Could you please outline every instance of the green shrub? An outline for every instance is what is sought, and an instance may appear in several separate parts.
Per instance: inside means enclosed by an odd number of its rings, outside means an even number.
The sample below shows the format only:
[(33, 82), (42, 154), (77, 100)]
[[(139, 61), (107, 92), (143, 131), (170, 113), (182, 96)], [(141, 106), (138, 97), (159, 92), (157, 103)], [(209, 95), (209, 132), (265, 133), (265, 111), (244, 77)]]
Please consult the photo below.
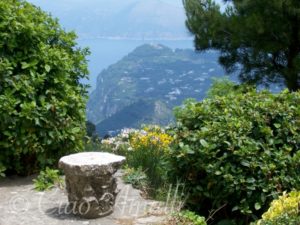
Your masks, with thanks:
[(48, 165), (56, 165), (59, 157), (72, 152), (83, 150), (83, 138), (85, 134), (85, 104), (87, 95), (85, 86), (79, 83), (80, 79), (87, 76), (87, 63), (85, 57), (88, 53), (88, 49), (78, 49), (75, 41), (76, 35), (72, 32), (65, 32), (59, 25), (57, 21), (36, 7), (22, 0), (6, 0), (0, 2), (0, 147), (1, 151), (0, 161), (7, 170), (14, 173), (28, 174), (38, 171), (38, 168), (43, 168)]
[(59, 174), (59, 170), (57, 170), (51, 169), (47, 167), (45, 171), (41, 171), (37, 178), (33, 180), (34, 184), (36, 190), (41, 191), (48, 190), (57, 185), (61, 187), (63, 183), (63, 179), (61, 178)]
[(124, 182), (130, 184), (132, 184), (133, 187), (144, 191), (148, 188), (149, 184), (147, 176), (144, 171), (140, 168), (136, 169), (128, 167), (126, 167), (124, 171), (123, 178)]
[(198, 215), (193, 212), (187, 210), (185, 211), (184, 211), (174, 214), (170, 220), (165, 224), (167, 225), (207, 225), (205, 218)]
[(275, 95), (266, 91), (258, 92), (250, 90), (243, 94), (238, 93), (204, 100), (203, 102), (187, 101), (184, 106), (175, 110), (177, 125), (174, 129), (175, 143), (170, 153), (170, 177), (184, 181), (186, 186), (189, 190), (189, 197), (188, 204), (195, 209), (199, 210), (200, 214), (208, 216), (208, 210), (217, 209), (225, 205), (215, 216), (215, 221), (226, 218), (234, 218), (242, 224), (247, 224), (251, 219), (261, 215), (268, 205), (279, 193), (300, 187), (300, 92), (290, 93), (286, 91)]
[(267, 212), (266, 212), (262, 215), (262, 219), (256, 222), (255, 224), (258, 225), (299, 225), (300, 223), (299, 207), (300, 205), (300, 192), (298, 191), (293, 191), (288, 194), (285, 194), (276, 199), (271, 202), (271, 205)]

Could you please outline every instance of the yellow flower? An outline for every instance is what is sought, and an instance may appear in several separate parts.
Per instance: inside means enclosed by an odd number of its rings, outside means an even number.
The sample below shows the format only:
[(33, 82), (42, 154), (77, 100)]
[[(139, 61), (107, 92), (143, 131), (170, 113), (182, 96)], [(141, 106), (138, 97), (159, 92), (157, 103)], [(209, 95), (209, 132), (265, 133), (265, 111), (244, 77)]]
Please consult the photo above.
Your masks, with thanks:
[(144, 127), (142, 131), (142, 132), (137, 133), (133, 134), (130, 140), (130, 145), (131, 145), (133, 149), (146, 148), (151, 148), (164, 149), (168, 148), (171, 143), (173, 139), (170, 135), (166, 134), (163, 130), (158, 127), (150, 128), (152, 127)]

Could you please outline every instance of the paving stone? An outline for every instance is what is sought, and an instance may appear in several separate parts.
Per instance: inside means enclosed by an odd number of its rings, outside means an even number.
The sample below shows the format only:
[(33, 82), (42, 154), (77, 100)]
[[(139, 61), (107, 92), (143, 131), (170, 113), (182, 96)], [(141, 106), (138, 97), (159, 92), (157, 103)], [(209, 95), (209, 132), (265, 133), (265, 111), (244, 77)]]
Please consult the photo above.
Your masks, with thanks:
[[(41, 225), (134, 225), (157, 224), (157, 219), (164, 216), (154, 216), (148, 213), (156, 210), (158, 202), (143, 199), (140, 194), (139, 190), (132, 188), (132, 186), (124, 183), (121, 178), (122, 174), (119, 170), (115, 175), (117, 182), (117, 186), (120, 190), (117, 196), (113, 213), (108, 216), (96, 219), (86, 219), (73, 215), (66, 207), (68, 203), (68, 199), (66, 191), (58, 188), (43, 192), (37, 192), (34, 188), (32, 180), (33, 176), (24, 178), (16, 177), (11, 177), (0, 180), (0, 225), (32, 225), (36, 224)], [(150, 208), (155, 206), (154, 210)]]

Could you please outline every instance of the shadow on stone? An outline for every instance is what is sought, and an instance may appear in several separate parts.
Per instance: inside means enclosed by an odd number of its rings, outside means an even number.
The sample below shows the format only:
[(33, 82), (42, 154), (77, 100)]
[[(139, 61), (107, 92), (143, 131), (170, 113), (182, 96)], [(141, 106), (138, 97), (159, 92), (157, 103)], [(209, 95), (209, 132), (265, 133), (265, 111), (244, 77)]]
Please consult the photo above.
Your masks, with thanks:
[(69, 219), (79, 221), (84, 221), (86, 220), (82, 218), (77, 215), (76, 215), (72, 212), (72, 208), (68, 205), (70, 204), (64, 204), (57, 207), (50, 208), (45, 211), (45, 214), (50, 217), (56, 219), (60, 220), (64, 220)]

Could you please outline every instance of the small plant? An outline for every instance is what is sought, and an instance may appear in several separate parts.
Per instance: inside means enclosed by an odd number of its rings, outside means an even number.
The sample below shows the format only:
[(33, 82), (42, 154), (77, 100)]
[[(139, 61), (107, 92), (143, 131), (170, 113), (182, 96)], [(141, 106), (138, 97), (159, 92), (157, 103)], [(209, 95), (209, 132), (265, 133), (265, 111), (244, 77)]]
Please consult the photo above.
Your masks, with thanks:
[(176, 213), (169, 219), (165, 225), (207, 225), (207, 224), (204, 217), (198, 215), (193, 212), (189, 211), (182, 211), (178, 213)]
[(6, 169), (5, 168), (5, 167), (0, 164), (0, 177), (5, 177), (5, 174), (4, 173)]
[(130, 184), (132, 184), (132, 186), (143, 191), (146, 191), (147, 188), (149, 183), (148, 182), (147, 176), (143, 170), (142, 169), (142, 168), (135, 169), (133, 168), (129, 168), (128, 165), (125, 169), (123, 177), (124, 182)]
[(59, 174), (59, 170), (57, 170), (51, 169), (47, 167), (45, 171), (41, 171), (37, 178), (33, 180), (34, 184), (36, 190), (41, 191), (48, 190), (57, 185), (60, 187), (63, 185), (63, 180), (60, 176)]

